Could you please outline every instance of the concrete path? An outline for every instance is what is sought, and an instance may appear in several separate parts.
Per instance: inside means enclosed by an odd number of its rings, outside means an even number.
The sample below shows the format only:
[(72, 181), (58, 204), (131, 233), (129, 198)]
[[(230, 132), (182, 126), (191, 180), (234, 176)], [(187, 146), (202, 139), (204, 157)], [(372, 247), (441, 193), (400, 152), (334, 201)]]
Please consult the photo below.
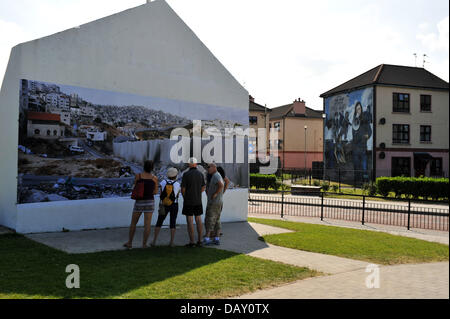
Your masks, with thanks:
[(374, 299), (449, 299), (449, 262), (443, 262), (441, 263), (419, 264), (412, 264), (389, 266), (381, 266), (379, 269), (379, 288), (367, 288), (366, 283), (366, 279), (372, 273), (367, 273), (364, 269), (328, 276), (310, 278), (279, 287), (265, 290), (261, 290), (254, 293), (243, 295), (238, 298), (245, 299)]
[[(259, 240), (258, 237), (270, 234), (292, 232), (285, 229), (254, 223), (240, 222), (242, 223), (223, 223), (221, 246), (210, 246), (206, 248), (216, 248), (244, 254), (264, 259), (268, 259), (301, 267), (307, 267), (328, 274), (332, 274), (365, 268), (368, 263), (355, 260), (328, 255), (303, 251), (271, 245)], [(96, 230), (69, 232), (30, 234), (26, 237), (51, 247), (70, 253), (89, 253), (110, 250), (123, 250), (122, 245), (128, 240), (128, 228), (117, 228), (115, 229)], [(188, 242), (186, 226), (180, 226), (177, 230), (175, 244), (181, 246)], [(163, 228), (158, 239), (157, 245), (168, 245), (170, 237), (168, 228)], [(144, 229), (140, 227), (136, 230), (134, 246), (138, 248), (141, 246), (141, 240)], [(151, 233), (150, 240), (153, 238)]]
[(398, 226), (393, 226), (377, 224), (367, 224), (363, 225), (359, 222), (345, 221), (346, 220), (327, 219), (321, 222), (320, 218), (314, 217), (284, 216), (282, 220), (279, 214), (267, 215), (269, 214), (249, 214), (248, 217), (262, 218), (280, 220), (315, 224), (327, 226), (334, 226), (357, 229), (373, 231), (384, 232), (394, 235), (398, 235), (408, 237), (449, 245), (449, 232), (445, 231), (440, 231), (421, 229), (414, 229), (408, 230), (404, 227)]

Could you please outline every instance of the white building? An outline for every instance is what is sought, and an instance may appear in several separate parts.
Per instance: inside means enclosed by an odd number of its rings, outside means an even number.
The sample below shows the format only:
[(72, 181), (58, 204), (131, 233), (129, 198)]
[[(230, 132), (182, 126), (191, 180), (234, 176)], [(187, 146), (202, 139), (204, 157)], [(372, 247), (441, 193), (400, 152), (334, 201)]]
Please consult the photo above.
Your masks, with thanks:
[(87, 106), (81, 106), (80, 109), (80, 115), (85, 116), (89, 116), (94, 117), (96, 116), (96, 112), (94, 108)]
[[(128, 227), (131, 215), (123, 212), (132, 211), (133, 201), (129, 198), (110, 198), (23, 204), (17, 204), (18, 176), (17, 164), (18, 160), (19, 108), (21, 79), (37, 80), (86, 88), (160, 98), (189, 103), (224, 107), (234, 110), (248, 112), (248, 93), (164, 0), (156, 0), (128, 10), (64, 31), (32, 41), (20, 44), (12, 48), (10, 58), (0, 93), (0, 146), (2, 157), (0, 167), (0, 224), (21, 233), (62, 231), (63, 227), (70, 230), (115, 227)], [(230, 189), (224, 195), (223, 222), (247, 221), (248, 189)], [(182, 224), (186, 222), (180, 213), (177, 223)], [(203, 205), (206, 205), (206, 196), (203, 196)], [(158, 214), (153, 214), (153, 224)], [(154, 205), (158, 205), (159, 198), (157, 197)]]
[(88, 132), (86, 133), (86, 137), (88, 140), (95, 141), (105, 141), (107, 137), (107, 132), (101, 132), (96, 131), (92, 132)]
[(59, 94), (55, 93), (48, 93), (45, 98), (45, 102), (50, 105), (54, 107), (58, 107), (59, 105)]
[(48, 139), (58, 139), (64, 136), (64, 127), (60, 123), (60, 115), (56, 114), (37, 112), (27, 112), (27, 137), (35, 138)]

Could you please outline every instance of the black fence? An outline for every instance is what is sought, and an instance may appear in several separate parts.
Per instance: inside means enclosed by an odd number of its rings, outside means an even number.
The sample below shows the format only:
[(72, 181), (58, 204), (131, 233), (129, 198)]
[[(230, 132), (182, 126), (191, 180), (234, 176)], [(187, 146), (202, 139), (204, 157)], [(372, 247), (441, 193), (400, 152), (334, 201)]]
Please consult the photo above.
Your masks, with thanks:
[(377, 196), (355, 195), (328, 193), (294, 195), (286, 191), (271, 191), (249, 190), (248, 209), (249, 214), (264, 214), (288, 216), (310, 217), (323, 219), (334, 219), (365, 223), (407, 227), (408, 230), (412, 228), (449, 231), (449, 213), (448, 202), (437, 202), (418, 200), (389, 198)]

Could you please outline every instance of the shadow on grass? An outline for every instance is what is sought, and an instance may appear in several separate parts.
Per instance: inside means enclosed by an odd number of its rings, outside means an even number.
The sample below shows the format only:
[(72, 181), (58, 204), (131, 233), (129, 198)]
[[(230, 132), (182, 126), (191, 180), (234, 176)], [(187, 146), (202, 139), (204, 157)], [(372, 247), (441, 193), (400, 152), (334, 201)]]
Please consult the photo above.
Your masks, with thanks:
[[(21, 235), (13, 234), (0, 235), (0, 298), (202, 298), (230, 296), (263, 288), (274, 283), (281, 283), (308, 277), (315, 274), (305, 268), (300, 268), (259, 259), (232, 252), (216, 249), (176, 247), (163, 247), (78, 254), (69, 254), (30, 240)], [(65, 271), (68, 264), (77, 264), (80, 269), (80, 289), (68, 289), (65, 284), (68, 275)]]
[[(136, 289), (171, 278), (185, 274), (208, 265), (218, 263), (223, 260), (235, 257), (236, 253), (213, 249), (174, 247), (160, 247), (149, 249), (139, 249), (82, 254), (68, 254), (29, 240), (20, 235), (12, 234), (0, 235), (0, 294), (25, 295), (25, 297), (64, 298), (106, 298), (120, 296)], [(80, 279), (81, 289), (68, 289), (65, 285), (66, 278), (69, 274), (64, 271), (69, 264), (77, 264), (80, 268)], [(155, 295), (161, 294), (176, 297), (184, 297), (175, 291), (160, 291), (155, 291)], [(181, 278), (179, 282), (168, 283), (168, 288), (172, 285), (175, 290), (177, 285), (190, 284)], [(151, 290), (147, 295), (152, 296)]]

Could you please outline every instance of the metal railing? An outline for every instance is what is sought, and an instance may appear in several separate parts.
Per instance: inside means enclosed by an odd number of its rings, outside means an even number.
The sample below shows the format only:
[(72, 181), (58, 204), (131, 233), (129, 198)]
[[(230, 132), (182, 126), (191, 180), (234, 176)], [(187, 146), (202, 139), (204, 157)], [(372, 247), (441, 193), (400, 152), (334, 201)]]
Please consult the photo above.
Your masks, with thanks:
[[(449, 213), (448, 202), (436, 202), (420, 200), (391, 198), (378, 196), (356, 195), (323, 192), (318, 194), (311, 194), (293, 195), (288, 191), (271, 191), (249, 190), (248, 209), (249, 214), (278, 214), (282, 217), (287, 216), (316, 217), (322, 219), (334, 219), (365, 223), (368, 223), (407, 227), (408, 231), (412, 228), (449, 231)], [(355, 199), (348, 199), (349, 195)]]

